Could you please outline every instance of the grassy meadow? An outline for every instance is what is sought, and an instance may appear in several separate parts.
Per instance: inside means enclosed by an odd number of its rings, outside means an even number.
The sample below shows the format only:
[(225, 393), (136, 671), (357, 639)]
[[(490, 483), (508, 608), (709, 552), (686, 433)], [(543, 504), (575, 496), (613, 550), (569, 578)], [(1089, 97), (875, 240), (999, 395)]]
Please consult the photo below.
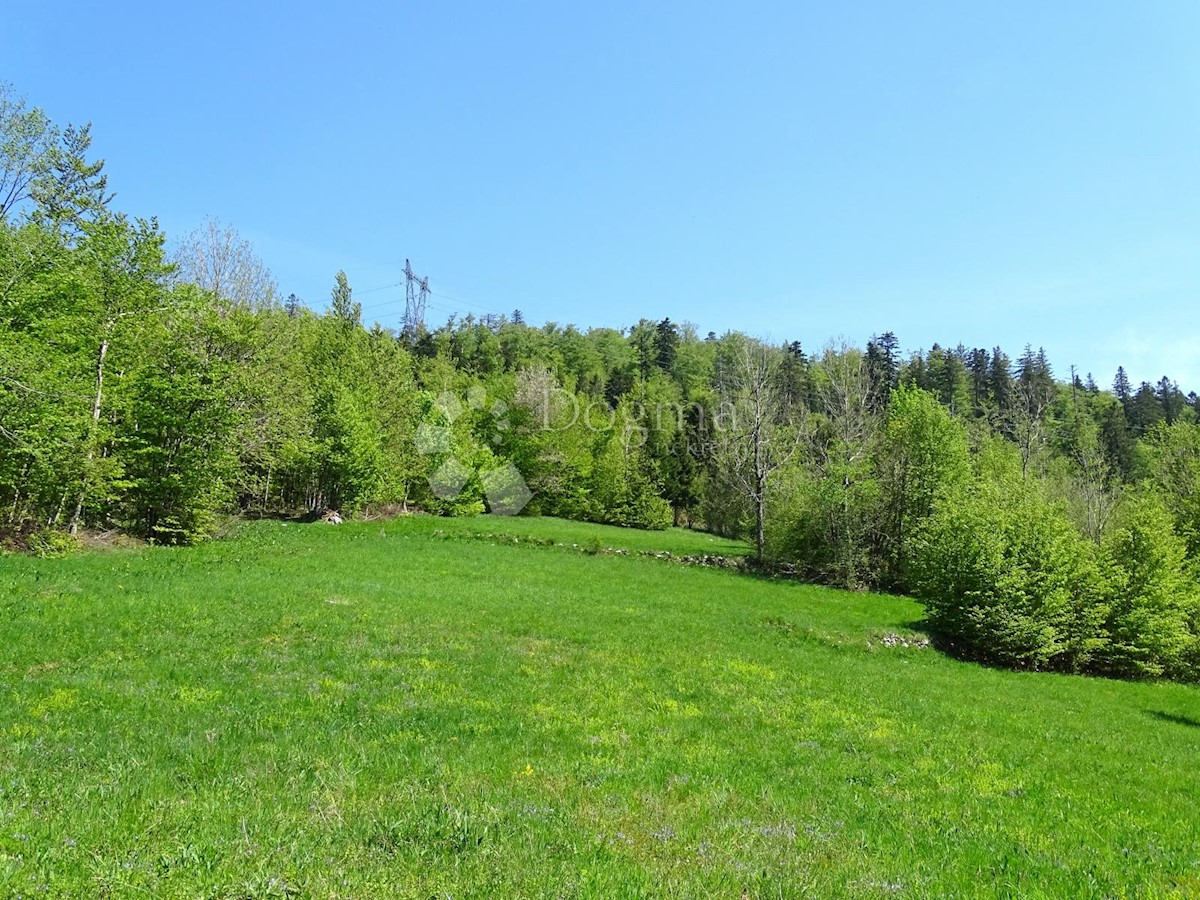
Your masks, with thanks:
[(635, 551), (738, 556), (746, 547), (690, 531), (650, 533), (551, 520), (410, 518), (337, 527), (260, 521), (193, 548), (95, 551), (60, 559), (0, 558), (0, 897), (264, 897), (1195, 897), (1200, 887), (1200, 690), (1175, 683), (1133, 683), (992, 670), (950, 659), (915, 641), (923, 610), (909, 599), (855, 594), (644, 558)]

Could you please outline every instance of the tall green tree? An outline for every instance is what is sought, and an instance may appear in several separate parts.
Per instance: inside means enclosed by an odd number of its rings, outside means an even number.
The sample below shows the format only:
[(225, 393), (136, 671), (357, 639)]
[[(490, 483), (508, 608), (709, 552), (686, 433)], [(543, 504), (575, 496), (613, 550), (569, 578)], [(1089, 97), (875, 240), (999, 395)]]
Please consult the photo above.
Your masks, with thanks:
[(48, 173), (51, 162), (51, 153), (58, 140), (57, 131), (44, 111), (37, 107), (29, 107), (25, 99), (8, 83), (0, 82), (0, 221), (8, 218), (29, 198), (31, 189)]
[(332, 318), (347, 328), (354, 328), (362, 325), (362, 311), (361, 304), (353, 300), (352, 291), (345, 272), (340, 270), (335, 277), (335, 285), (331, 292), (331, 299), (329, 311)]
[(914, 531), (933, 511), (938, 498), (967, 479), (970, 473), (969, 450), (965, 429), (931, 394), (912, 387), (901, 387), (893, 395), (881, 437), (878, 467), (882, 496), (879, 530), (885, 583), (896, 587), (904, 584), (909, 542)]

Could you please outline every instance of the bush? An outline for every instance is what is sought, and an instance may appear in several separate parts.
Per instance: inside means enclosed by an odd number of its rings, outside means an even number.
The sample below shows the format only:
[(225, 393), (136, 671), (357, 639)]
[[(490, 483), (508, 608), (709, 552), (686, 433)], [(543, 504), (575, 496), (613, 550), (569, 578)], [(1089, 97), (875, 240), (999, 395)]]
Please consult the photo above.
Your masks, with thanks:
[(1109, 530), (1103, 545), (1103, 560), (1109, 604), (1105, 627), (1107, 642), (1097, 661), (1097, 668), (1105, 673), (1128, 677), (1167, 675), (1178, 677), (1195, 676), (1196, 622), (1200, 600), (1195, 579), (1186, 566), (1187, 543), (1173, 529), (1173, 517), (1161, 499), (1152, 495), (1142, 495), (1120, 510), (1114, 527)]
[(1169, 426), (1162, 423), (1153, 430), (1139, 447), (1142, 466), (1174, 519), (1174, 530), (1184, 541), (1192, 557), (1200, 560), (1200, 424), (1180, 421)]
[(876, 571), (871, 552), (871, 535), (879, 515), (879, 483), (871, 478), (828, 477), (810, 479), (799, 473), (789, 472), (789, 477), (782, 479), (776, 500), (769, 506), (767, 554), (769, 559), (793, 565), (803, 577), (853, 590), (861, 589), (875, 583)]
[(65, 556), (78, 550), (80, 546), (76, 537), (65, 532), (53, 529), (45, 528), (30, 533), (26, 539), (26, 550), (36, 556), (42, 558), (47, 558)]
[(910, 575), (914, 591), (927, 605), (930, 624), (962, 655), (1018, 668), (1077, 671), (1085, 669), (1104, 644), (1102, 624), (1107, 613), (1094, 549), (1076, 533), (1062, 512), (1024, 484), (975, 483), (948, 495), (919, 528), (911, 544)]
[(903, 588), (909, 538), (933, 509), (938, 496), (965, 482), (970, 474), (970, 458), (966, 430), (932, 394), (914, 387), (902, 387), (893, 392), (877, 457), (882, 499), (876, 528), (884, 582), (892, 587)]

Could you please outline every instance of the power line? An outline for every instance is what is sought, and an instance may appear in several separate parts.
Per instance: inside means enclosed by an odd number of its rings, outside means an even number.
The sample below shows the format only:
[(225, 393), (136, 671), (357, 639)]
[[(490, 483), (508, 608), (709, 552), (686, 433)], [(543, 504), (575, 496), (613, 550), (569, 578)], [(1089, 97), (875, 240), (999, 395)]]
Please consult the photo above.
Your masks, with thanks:
[[(406, 296), (372, 304), (372, 313), (377, 316), (383, 311), (397, 310), (402, 303), (405, 307), (402, 329), (403, 334), (411, 335), (423, 328), (425, 311), (430, 306), (452, 313), (461, 313), (466, 306), (495, 316), (507, 315), (494, 308), (459, 298), (429, 288), (429, 277), (419, 277), (412, 272), (410, 262), (406, 259), (405, 280), (362, 290), (353, 290), (356, 297), (404, 286)], [(457, 307), (429, 299), (431, 295), (457, 305)]]
[(396, 282), (398, 283), (391, 284), (369, 289), (354, 292), (359, 295), (377, 292), (383, 290), (400, 286), (406, 282)]
[(467, 306), (471, 306), (486, 312), (498, 315), (504, 315), (496, 309), (456, 298), (439, 291), (431, 291), (434, 295), (453, 302)]
[[(456, 307), (433, 300), (426, 300), (426, 305), (439, 307), (449, 311), (461, 311), (463, 307), (472, 307), (481, 311), (498, 315), (505, 314), (491, 307), (450, 296), (440, 291), (436, 291), (430, 288), (427, 294), (460, 305)], [(397, 307), (402, 303), (407, 304), (407, 298), (390, 299), (374, 305), (375, 310)], [(402, 282), (388, 287), (395, 287), (404, 282)]]

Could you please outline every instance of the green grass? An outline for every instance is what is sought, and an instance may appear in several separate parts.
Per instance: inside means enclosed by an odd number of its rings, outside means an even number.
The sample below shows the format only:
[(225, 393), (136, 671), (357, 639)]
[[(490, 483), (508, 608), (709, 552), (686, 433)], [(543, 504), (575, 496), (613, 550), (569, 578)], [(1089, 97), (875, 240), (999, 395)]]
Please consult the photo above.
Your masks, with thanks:
[(92, 553), (59, 560), (0, 559), (0, 896), (237, 897), (689, 897), (1195, 896), (1200, 894), (1200, 690), (1173, 684), (1138, 684), (990, 670), (950, 660), (929, 649), (881, 646), (885, 633), (909, 635), (922, 610), (905, 599), (853, 594), (640, 558), (594, 555), (497, 539), (445, 540), (447, 533), (513, 534), (637, 549), (734, 548), (685, 531), (651, 534), (549, 521), (413, 519), (337, 527), (260, 522), (199, 548)]
[(433, 517), (417, 517), (407, 521), (406, 534), (426, 533), (446, 536), (503, 537), (528, 538), (538, 542), (550, 542), (579, 550), (620, 549), (631, 551), (667, 551), (674, 555), (698, 556), (707, 554), (734, 558), (748, 556), (753, 548), (749, 544), (683, 528), (671, 528), (664, 531), (651, 531), (587, 523), (549, 517), (508, 517), (484, 515), (469, 519), (453, 520), (452, 527), (447, 527), (447, 520)]

